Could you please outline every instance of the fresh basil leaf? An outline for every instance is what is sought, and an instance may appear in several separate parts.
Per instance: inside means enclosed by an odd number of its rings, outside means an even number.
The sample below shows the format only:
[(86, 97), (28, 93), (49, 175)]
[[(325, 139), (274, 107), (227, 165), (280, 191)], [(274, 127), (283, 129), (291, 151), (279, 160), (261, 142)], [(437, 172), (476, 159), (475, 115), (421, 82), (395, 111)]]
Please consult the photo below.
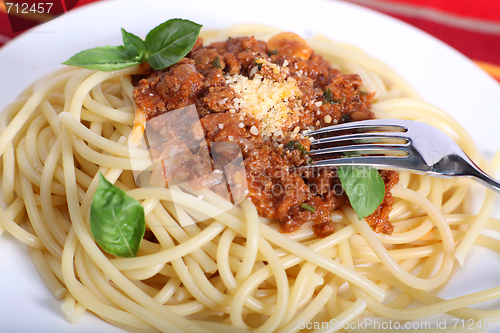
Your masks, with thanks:
[(178, 19), (171, 19), (161, 24), (150, 31), (145, 38), (146, 49), (148, 54), (148, 61), (153, 68), (159, 70), (163, 69), (176, 63), (190, 52), (196, 41), (200, 32), (202, 25), (197, 24), (188, 20)]
[(374, 167), (354, 166), (340, 166), (337, 171), (339, 178), (353, 208), (360, 219), (362, 219), (373, 213), (382, 202), (385, 194), (385, 185), (379, 172)]
[(133, 34), (128, 32), (121, 27), (122, 36), (125, 50), (129, 56), (137, 60), (142, 62), (145, 60), (146, 52), (145, 42), (137, 36)]
[(111, 71), (125, 68), (142, 63), (129, 55), (124, 46), (107, 46), (103, 47), (98, 47), (86, 50), (83, 51), (75, 55), (62, 64), (81, 67), (93, 70), (106, 71)]
[(138, 201), (127, 195), (124, 191), (107, 181), (103, 175), (99, 172), (99, 183), (93, 198), (90, 210), (90, 216), (91, 230), (94, 238), (99, 246), (107, 252), (114, 255), (122, 257), (135, 257), (138, 251), (145, 232), (145, 215), (143, 207)]
[(114, 46), (98, 47), (80, 52), (62, 64), (81, 67), (93, 70), (108, 71), (122, 69), (148, 61), (153, 68), (159, 70), (170, 66), (176, 63), (189, 53), (196, 42), (202, 26), (188, 20), (178, 19), (171, 19), (161, 24), (149, 32), (145, 41), (121, 28), (124, 46)]

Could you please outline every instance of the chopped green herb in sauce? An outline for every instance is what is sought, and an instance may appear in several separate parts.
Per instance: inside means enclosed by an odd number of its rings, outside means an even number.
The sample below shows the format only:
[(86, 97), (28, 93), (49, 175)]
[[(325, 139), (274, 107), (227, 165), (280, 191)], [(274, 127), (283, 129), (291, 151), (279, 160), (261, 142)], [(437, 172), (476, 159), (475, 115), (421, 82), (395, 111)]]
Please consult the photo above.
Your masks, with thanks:
[(312, 164), (313, 160), (309, 157), (309, 153), (303, 145), (299, 142), (295, 140), (291, 140), (286, 144), (284, 145), (284, 149), (289, 150), (296, 150), (300, 151), (302, 156), (305, 158), (307, 158), (308, 163), (311, 164)]
[(323, 104), (328, 104), (326, 103), (334, 104), (338, 104), (342, 102), (341, 100), (337, 100), (333, 99), (333, 94), (330, 88), (327, 89), (327, 90), (323, 92)]
[(220, 62), (218, 55), (215, 60), (212, 62), (212, 66), (215, 68), (222, 68), (222, 64), (221, 66)]
[(255, 64), (257, 65), (259, 72), (262, 68), (262, 63), (258, 62), (255, 60), (254, 63)]
[(313, 213), (317, 212), (316, 211), (316, 208), (305, 203), (303, 203), (299, 206), (302, 208), (306, 210), (308, 210), (312, 212)]

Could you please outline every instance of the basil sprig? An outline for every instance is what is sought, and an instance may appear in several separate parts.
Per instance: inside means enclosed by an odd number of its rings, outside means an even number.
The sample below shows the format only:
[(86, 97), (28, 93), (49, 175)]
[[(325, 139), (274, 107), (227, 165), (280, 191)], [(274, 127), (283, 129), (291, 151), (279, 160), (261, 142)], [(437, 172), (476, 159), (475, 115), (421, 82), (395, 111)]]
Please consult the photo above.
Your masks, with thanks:
[(98, 47), (82, 51), (62, 64), (81, 67), (93, 70), (106, 71), (111, 71), (130, 67), (147, 61), (155, 70), (162, 70), (176, 63), (189, 53), (196, 42), (202, 26), (189, 20), (179, 19), (171, 19), (159, 25), (150, 31), (144, 40), (133, 34), (121, 29), (123, 42), (123, 46), (110, 46)]
[(374, 167), (356, 166), (339, 166), (337, 172), (342, 186), (348, 197), (352, 207), (357, 214), (359, 219), (362, 219), (372, 214), (382, 202), (385, 195), (385, 184), (379, 172)]
[(150, 31), (145, 38), (145, 44), (148, 55), (148, 60), (151, 66), (156, 69), (163, 69), (177, 62), (190, 52), (196, 41), (201, 30), (202, 26), (188, 20), (177, 19), (173, 19), (165, 22)]
[(90, 217), (91, 231), (95, 240), (99, 246), (107, 252), (114, 255), (122, 257), (135, 257), (138, 251), (145, 232), (145, 215), (143, 207), (137, 200), (129, 196), (121, 189), (112, 184), (99, 172), (99, 183), (93, 198), (90, 210)]

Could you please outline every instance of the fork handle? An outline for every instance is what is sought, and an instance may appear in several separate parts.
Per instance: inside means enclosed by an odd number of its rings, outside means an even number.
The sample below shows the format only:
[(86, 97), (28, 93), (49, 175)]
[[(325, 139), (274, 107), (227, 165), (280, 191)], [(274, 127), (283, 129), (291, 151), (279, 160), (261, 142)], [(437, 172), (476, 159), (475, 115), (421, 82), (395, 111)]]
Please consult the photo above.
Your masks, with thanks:
[(471, 177), (490, 189), (500, 194), (500, 182), (487, 174), (464, 152), (461, 149), (457, 154), (449, 155), (448, 158), (442, 160), (434, 166), (438, 174), (449, 176), (462, 176)]
[(475, 163), (471, 161), (472, 162), (468, 164), (470, 168), (467, 173), (471, 176), (490, 189), (500, 194), (500, 182), (492, 177), (490, 176), (479, 168)]
[(478, 180), (484, 185), (490, 189), (500, 194), (500, 182), (493, 178), (488, 175), (480, 170), (478, 172), (473, 175), (477, 180)]

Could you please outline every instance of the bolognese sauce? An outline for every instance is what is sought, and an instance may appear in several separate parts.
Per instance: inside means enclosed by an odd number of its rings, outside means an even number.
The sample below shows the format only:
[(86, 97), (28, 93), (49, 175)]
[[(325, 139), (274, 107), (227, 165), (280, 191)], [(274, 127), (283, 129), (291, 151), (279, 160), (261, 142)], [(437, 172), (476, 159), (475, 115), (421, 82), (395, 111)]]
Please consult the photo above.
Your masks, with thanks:
[[(201, 128), (180, 128), (210, 143), (200, 148), (209, 151), (212, 143), (231, 143), (237, 145), (242, 154), (248, 189), (246, 193), (256, 207), (260, 216), (278, 220), (282, 232), (292, 232), (308, 221), (313, 221), (316, 234), (321, 237), (329, 236), (335, 229), (330, 214), (344, 205), (349, 205), (349, 201), (341, 186), (335, 170), (298, 171), (297, 168), (310, 163), (308, 153), (312, 141), (300, 133), (304, 131), (347, 122), (374, 119), (374, 114), (369, 110), (375, 94), (362, 91), (362, 82), (358, 74), (343, 74), (310, 48), (300, 36), (292, 33), (281, 33), (271, 38), (267, 43), (251, 37), (238, 37), (204, 46), (200, 37), (190, 53), (179, 62), (165, 70), (157, 71), (149, 70), (149, 76), (136, 79), (134, 93), (135, 104), (146, 120), (154, 120), (157, 116), (194, 104), (200, 120)], [(394, 201), (390, 191), (398, 181), (398, 174), (392, 171), (379, 171), (385, 183), (385, 196), (383, 202), (366, 220), (375, 231), (390, 234), (394, 229), (388, 219)], [(186, 148), (186, 154), (180, 160), (176, 176), (190, 173), (195, 174), (199, 171), (192, 168), (194, 158)], [(155, 127), (164, 131), (172, 130), (177, 124), (168, 124), (157, 121)], [(223, 186), (215, 181), (209, 184), (215, 188)], [(170, 180), (163, 168), (158, 172)]]

